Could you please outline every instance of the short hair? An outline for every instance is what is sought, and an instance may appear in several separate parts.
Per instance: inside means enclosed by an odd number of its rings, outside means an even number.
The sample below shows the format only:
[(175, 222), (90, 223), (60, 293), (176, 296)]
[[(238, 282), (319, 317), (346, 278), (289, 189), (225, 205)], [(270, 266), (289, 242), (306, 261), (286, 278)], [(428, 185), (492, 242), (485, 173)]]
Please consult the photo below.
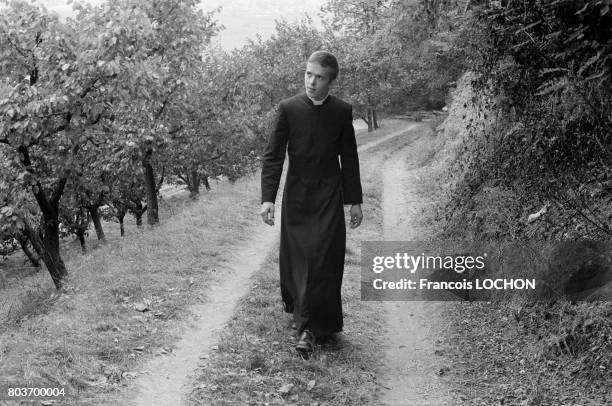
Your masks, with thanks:
[(332, 69), (331, 80), (336, 79), (338, 75), (339, 71), (339, 67), (337, 59), (332, 53), (325, 51), (320, 50), (313, 53), (309, 57), (307, 62), (312, 63), (317, 63), (323, 67), (328, 67)]

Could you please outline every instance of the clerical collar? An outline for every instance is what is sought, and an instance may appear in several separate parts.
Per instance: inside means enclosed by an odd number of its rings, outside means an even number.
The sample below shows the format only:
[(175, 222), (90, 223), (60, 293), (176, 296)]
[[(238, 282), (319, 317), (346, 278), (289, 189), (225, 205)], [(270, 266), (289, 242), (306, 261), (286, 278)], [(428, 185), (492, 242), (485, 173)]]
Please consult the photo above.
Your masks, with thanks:
[(309, 96), (306, 96), (312, 101), (313, 105), (317, 106), (322, 105), (329, 96), (329, 94), (327, 94), (322, 100), (318, 101), (314, 99)]

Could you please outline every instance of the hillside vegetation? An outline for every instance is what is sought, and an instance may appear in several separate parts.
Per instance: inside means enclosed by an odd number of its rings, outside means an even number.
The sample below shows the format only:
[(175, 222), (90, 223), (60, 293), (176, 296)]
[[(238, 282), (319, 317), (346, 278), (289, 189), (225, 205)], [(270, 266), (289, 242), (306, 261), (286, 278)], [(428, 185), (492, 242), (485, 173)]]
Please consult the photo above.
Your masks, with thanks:
[[(456, 378), (458, 396), (468, 404), (573, 405), (610, 403), (610, 370), (612, 363), (611, 287), (612, 255), (610, 244), (612, 217), (612, 142), (609, 129), (612, 119), (609, 107), (612, 98), (611, 73), (612, 19), (608, 1), (548, 1), (529, 3), (510, 1), (481, 4), (460, 18), (468, 22), (454, 40), (464, 44), (466, 71), (452, 93), (452, 104), (443, 128), (446, 142), (438, 157), (443, 162), (440, 180), (446, 190), (445, 203), (438, 211), (438, 225), (441, 237), (477, 239), (502, 244), (516, 243), (534, 248), (532, 254), (522, 259), (524, 274), (543, 280), (557, 294), (509, 299), (502, 294), (493, 296), (491, 303), (459, 304), (449, 317), (453, 322), (447, 350), (457, 364), (451, 375)], [(575, 282), (590, 276), (601, 275), (598, 284), (583, 294), (569, 295), (565, 292), (584, 290)], [(448, 9), (445, 18), (457, 18)]]

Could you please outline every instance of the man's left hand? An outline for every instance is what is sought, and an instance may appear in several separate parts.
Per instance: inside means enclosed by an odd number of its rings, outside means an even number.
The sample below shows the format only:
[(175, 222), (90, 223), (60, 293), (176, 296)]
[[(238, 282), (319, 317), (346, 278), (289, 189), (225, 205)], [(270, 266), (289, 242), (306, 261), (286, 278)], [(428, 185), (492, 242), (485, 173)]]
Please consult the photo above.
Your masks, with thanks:
[(363, 219), (362, 209), (360, 204), (355, 204), (357, 205), (352, 205), (350, 209), (350, 228), (353, 229), (359, 227)]

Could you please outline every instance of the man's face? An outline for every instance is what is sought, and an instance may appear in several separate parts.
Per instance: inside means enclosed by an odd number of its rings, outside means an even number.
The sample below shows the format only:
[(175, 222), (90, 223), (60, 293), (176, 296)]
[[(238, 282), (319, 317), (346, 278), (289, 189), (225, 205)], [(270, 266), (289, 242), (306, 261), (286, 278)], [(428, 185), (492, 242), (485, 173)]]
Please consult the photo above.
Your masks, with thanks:
[(315, 62), (308, 62), (306, 67), (305, 76), (305, 86), (307, 95), (314, 100), (322, 100), (328, 93), (333, 80), (331, 78), (332, 68), (328, 67), (323, 67), (319, 64)]

